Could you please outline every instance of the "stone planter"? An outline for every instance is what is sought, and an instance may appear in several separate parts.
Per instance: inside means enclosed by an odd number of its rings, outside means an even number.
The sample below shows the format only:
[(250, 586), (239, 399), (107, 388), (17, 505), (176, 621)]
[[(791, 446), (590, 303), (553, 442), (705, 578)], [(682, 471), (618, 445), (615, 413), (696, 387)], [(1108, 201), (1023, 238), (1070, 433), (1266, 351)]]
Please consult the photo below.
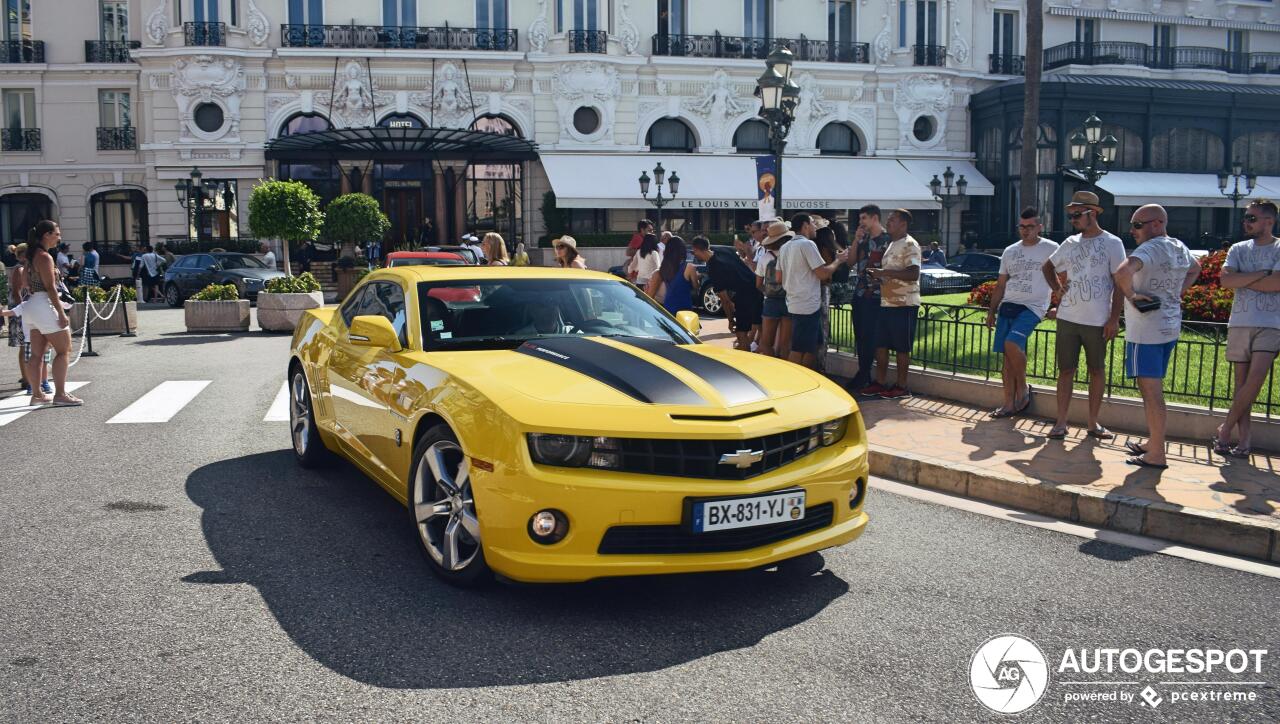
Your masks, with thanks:
[[(125, 315), (128, 314), (128, 331), (137, 332), (137, 302), (125, 302), (117, 305), (111, 316), (105, 320), (95, 318), (92, 324), (92, 334), (96, 336), (110, 334), (123, 334), (126, 330)], [(84, 325), (85, 303), (76, 303), (69, 313), (73, 334), (79, 335)], [(110, 307), (108, 303), (96, 303), (96, 308), (101, 312)]]
[(261, 292), (257, 298), (257, 318), (259, 326), (263, 331), (278, 332), (293, 332), (305, 311), (323, 306), (324, 301), (322, 291), (306, 293), (275, 293)]
[(248, 331), (250, 322), (250, 300), (220, 301), (205, 301), (187, 300), (184, 304), (185, 323), (187, 332), (227, 332)]

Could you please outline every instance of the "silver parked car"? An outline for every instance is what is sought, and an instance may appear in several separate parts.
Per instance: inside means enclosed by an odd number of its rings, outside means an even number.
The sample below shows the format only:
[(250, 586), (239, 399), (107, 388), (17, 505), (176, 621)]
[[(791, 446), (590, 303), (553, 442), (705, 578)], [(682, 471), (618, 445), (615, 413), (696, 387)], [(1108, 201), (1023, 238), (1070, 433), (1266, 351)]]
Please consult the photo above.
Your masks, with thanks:
[(975, 283), (970, 275), (955, 271), (936, 264), (925, 264), (920, 271), (920, 288), (921, 294), (938, 294), (970, 291)]

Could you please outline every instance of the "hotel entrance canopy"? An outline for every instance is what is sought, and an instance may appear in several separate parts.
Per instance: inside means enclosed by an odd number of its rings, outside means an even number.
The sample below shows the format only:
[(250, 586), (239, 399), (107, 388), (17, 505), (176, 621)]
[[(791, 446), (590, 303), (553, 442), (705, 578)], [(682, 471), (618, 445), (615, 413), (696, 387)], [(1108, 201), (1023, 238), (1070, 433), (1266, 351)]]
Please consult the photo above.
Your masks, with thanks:
[(536, 145), (531, 141), (515, 136), (461, 129), (437, 128), (410, 128), (359, 127), (334, 129), (279, 137), (267, 143), (264, 150), (266, 159), (290, 161), (339, 160), (370, 160), (390, 162), (403, 162), (427, 157), (444, 160), (460, 160), (475, 163), (509, 163), (537, 159)]

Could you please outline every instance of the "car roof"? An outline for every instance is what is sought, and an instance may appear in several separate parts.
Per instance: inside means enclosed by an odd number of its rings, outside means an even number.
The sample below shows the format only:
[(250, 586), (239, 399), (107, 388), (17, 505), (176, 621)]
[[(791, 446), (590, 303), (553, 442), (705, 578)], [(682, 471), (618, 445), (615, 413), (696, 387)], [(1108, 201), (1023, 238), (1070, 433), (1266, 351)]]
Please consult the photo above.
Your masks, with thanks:
[(416, 265), (391, 267), (376, 270), (367, 275), (366, 279), (393, 279), (407, 283), (462, 280), (469, 281), (482, 281), (506, 279), (552, 279), (605, 281), (623, 283), (619, 278), (606, 272), (576, 269), (563, 269), (559, 267), (451, 265)]

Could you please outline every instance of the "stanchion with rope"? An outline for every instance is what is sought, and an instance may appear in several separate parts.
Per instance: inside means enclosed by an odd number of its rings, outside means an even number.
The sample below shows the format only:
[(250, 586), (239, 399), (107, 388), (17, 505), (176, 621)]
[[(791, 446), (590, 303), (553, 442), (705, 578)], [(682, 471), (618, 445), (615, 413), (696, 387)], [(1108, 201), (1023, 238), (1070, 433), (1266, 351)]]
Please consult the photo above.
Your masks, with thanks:
[[(123, 312), (124, 332), (119, 336), (129, 338), (136, 337), (136, 334), (131, 330), (129, 320), (127, 302), (125, 302)], [(122, 291), (122, 287), (118, 285), (114, 288)], [(135, 296), (135, 300), (141, 298), (136, 296)]]
[[(88, 294), (85, 295), (85, 317), (82, 329), (81, 341), (75, 358), (68, 363), (68, 368), (73, 367), (83, 356), (100, 356), (91, 350), (91, 342), (89, 336), (89, 325), (94, 318), (104, 321), (108, 320), (115, 312), (123, 295), (121, 287), (115, 287), (110, 299), (104, 300), (103, 305), (111, 304), (111, 308), (105, 315), (99, 314), (98, 309)], [(90, 347), (88, 355), (86, 351), (86, 344)]]
[(92, 315), (90, 311), (92, 303), (87, 287), (85, 292), (84, 313), (84, 331), (82, 337), (88, 348), (80, 356), (96, 357), (100, 355), (93, 350), (92, 339)]

